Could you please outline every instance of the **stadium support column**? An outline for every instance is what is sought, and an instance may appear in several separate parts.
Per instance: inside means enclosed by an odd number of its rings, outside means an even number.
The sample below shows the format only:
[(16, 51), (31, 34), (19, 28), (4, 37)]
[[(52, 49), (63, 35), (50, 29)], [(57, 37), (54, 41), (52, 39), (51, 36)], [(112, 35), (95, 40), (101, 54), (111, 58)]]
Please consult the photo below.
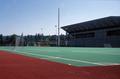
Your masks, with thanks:
[(60, 8), (58, 8), (58, 46), (60, 46)]

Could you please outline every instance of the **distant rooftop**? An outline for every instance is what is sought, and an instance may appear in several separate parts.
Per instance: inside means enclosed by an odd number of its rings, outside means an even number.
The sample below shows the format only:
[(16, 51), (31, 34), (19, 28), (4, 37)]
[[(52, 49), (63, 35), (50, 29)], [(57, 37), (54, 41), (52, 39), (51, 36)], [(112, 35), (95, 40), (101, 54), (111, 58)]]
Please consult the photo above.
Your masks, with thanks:
[(91, 30), (102, 29), (109, 28), (120, 27), (120, 16), (108, 16), (110, 17), (106, 17), (93, 20), (80, 23), (69, 25), (61, 27), (62, 29), (69, 33), (79, 31), (84, 31)]

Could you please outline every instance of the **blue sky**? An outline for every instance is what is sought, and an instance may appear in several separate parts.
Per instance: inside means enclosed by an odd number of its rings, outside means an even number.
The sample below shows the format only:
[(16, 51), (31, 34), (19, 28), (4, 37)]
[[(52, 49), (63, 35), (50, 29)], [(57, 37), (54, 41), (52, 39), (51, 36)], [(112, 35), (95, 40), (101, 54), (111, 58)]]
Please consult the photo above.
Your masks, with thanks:
[[(60, 25), (63, 26), (72, 24), (86, 21), (104, 17), (111, 16), (120, 16), (120, 0), (0, 0), (0, 34), (8, 35), (12, 34), (16, 34), (20, 35), (23, 32), (25, 35), (30, 34), (34, 35), (34, 34), (38, 33), (42, 33), (45, 35), (51, 35), (56, 34), (56, 30), (55, 25), (57, 25), (57, 9), (59, 6), (61, 13), (60, 12), (61, 17), (61, 21)], [(65, 33), (62, 29), (60, 33), (65, 34)], [(43, 28), (42, 30), (40, 29)]]

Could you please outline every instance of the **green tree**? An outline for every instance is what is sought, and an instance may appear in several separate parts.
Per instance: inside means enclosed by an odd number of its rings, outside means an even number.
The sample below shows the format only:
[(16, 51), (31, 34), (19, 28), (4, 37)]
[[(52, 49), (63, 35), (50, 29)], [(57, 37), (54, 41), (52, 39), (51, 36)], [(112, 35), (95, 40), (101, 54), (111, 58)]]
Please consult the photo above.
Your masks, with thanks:
[(18, 35), (14, 34), (10, 36), (10, 38), (9, 45), (14, 46), (15, 46), (16, 36)]
[(4, 35), (0, 34), (0, 46), (4, 45), (3, 44), (3, 36)]

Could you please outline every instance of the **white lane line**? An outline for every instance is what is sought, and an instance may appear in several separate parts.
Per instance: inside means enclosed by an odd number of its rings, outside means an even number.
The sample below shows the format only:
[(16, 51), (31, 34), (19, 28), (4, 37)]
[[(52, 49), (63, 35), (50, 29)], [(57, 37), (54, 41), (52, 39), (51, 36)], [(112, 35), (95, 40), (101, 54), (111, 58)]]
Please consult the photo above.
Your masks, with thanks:
[(105, 62), (101, 62), (102, 64), (107, 65), (120, 65), (120, 63), (115, 63)]
[(16, 52), (24, 54), (28, 54), (36, 56), (40, 56), (49, 58), (56, 59), (62, 59), (63, 60), (76, 62), (84, 63), (97, 65), (102, 65), (103, 67), (104, 64), (93, 62), (80, 60), (74, 59), (65, 58), (61, 57), (50, 56), (46, 55), (34, 54), (29, 52), (25, 52), (15, 51)]

